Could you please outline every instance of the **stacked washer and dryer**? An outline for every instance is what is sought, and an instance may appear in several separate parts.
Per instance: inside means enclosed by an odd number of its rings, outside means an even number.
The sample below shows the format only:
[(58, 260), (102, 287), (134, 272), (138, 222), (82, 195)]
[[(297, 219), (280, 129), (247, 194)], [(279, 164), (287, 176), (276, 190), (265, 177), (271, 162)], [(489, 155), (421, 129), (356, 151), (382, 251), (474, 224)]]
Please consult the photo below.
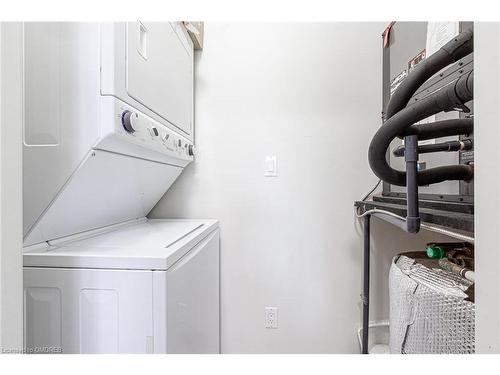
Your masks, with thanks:
[(193, 158), (193, 44), (181, 23), (25, 23), (24, 28), (24, 78), (25, 94), (24, 139), (24, 337), (26, 349), (32, 352), (60, 349), (64, 353), (216, 353), (220, 352), (219, 325), (219, 230), (217, 220), (150, 220), (146, 216)]

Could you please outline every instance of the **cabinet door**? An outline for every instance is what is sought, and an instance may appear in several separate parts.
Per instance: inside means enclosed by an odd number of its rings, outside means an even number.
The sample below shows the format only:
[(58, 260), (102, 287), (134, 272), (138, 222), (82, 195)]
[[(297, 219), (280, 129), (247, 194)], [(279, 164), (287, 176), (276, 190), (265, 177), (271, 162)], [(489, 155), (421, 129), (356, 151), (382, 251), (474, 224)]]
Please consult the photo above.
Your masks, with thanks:
[(93, 270), (41, 268), (26, 267), (24, 271), (24, 287), (25, 345), (31, 353), (42, 351), (72, 353), (153, 353), (152, 290), (152, 271)]
[(167, 353), (219, 353), (220, 349), (219, 336), (219, 231), (217, 230), (210, 234), (197, 245), (167, 271)]
[(191, 41), (177, 25), (169, 23), (151, 22), (132, 22), (127, 24), (126, 75), (127, 79), (126, 86), (128, 95), (167, 120), (188, 135), (192, 133), (193, 97), (193, 46)]

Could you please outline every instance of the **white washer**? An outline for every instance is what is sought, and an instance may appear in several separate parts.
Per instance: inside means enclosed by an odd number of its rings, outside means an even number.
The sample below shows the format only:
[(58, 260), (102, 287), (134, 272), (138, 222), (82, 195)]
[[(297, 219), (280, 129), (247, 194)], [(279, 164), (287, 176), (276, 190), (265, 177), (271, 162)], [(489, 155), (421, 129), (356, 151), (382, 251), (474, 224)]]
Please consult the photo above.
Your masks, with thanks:
[(77, 236), (52, 242), (45, 246), (26, 249), (24, 257), (25, 320), (25, 344), (28, 350), (35, 352), (41, 348), (61, 348), (63, 353), (219, 353), (219, 230), (217, 220), (153, 220), (143, 219)]

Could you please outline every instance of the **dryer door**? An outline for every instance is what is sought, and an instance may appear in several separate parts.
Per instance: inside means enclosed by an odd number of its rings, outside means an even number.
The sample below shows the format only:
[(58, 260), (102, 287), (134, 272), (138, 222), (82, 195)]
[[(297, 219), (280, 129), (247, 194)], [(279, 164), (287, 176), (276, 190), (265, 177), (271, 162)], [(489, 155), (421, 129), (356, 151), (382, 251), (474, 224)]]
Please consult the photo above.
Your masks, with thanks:
[(126, 88), (128, 95), (171, 123), (188, 136), (192, 134), (193, 100), (193, 46), (191, 41), (184, 32), (180, 24), (164, 23), (156, 23), (132, 22), (127, 24), (126, 77)]

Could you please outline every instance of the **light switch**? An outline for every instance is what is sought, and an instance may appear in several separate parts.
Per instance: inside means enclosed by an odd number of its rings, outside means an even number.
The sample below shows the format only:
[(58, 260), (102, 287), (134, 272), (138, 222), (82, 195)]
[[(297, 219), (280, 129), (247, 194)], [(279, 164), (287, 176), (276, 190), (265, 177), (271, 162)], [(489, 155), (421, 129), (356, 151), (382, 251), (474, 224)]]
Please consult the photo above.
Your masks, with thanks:
[(275, 155), (271, 155), (273, 156), (266, 156), (265, 161), (265, 171), (264, 176), (269, 177), (276, 177), (277, 175), (277, 160)]

